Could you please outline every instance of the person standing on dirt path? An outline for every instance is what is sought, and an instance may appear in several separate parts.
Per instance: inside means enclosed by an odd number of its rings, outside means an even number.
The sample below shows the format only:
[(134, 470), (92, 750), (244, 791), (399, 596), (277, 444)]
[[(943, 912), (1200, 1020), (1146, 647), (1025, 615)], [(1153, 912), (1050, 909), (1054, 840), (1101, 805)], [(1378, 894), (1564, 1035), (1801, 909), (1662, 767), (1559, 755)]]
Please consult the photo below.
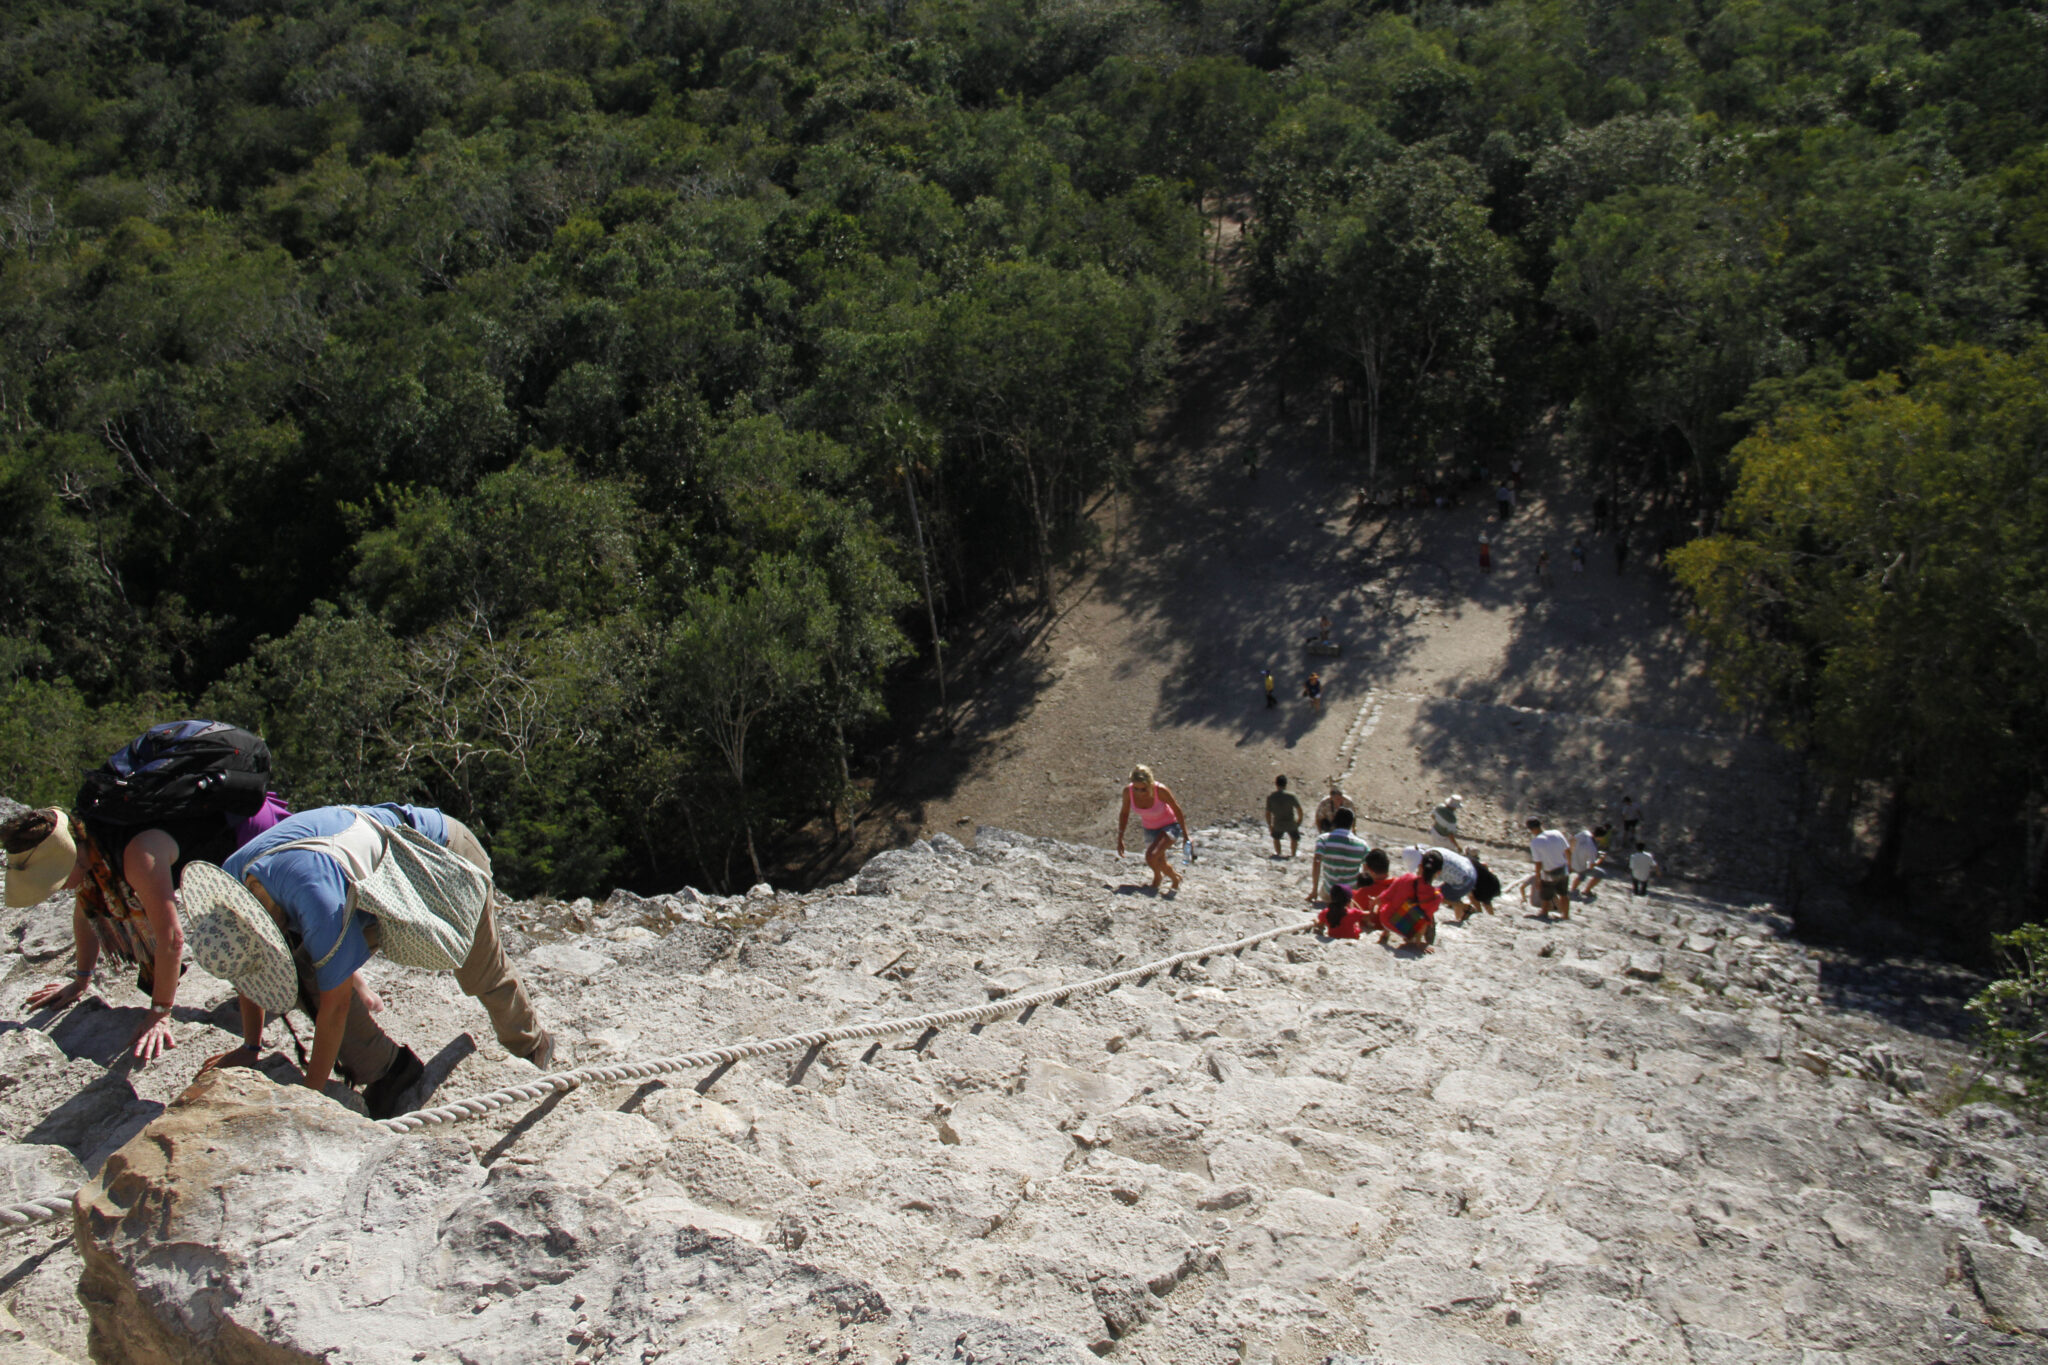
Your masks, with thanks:
[(1575, 537), (1569, 551), (1572, 564), (1572, 571), (1576, 574), (1583, 574), (1586, 564), (1587, 550), (1583, 537)]
[(1478, 562), (1480, 571), (1484, 574), (1490, 574), (1492, 570), (1492, 561), (1491, 544), (1489, 536), (1483, 530), (1478, 539)]
[(1524, 480), (1524, 462), (1521, 456), (1517, 454), (1511, 458), (1509, 469), (1511, 486), (1515, 492), (1519, 493), (1523, 486)]
[(1175, 893), (1181, 888), (1182, 876), (1173, 870), (1168, 856), (1174, 844), (1184, 837), (1187, 821), (1174, 796), (1165, 785), (1157, 782), (1149, 766), (1137, 765), (1124, 791), (1118, 822), (1117, 851), (1119, 856), (1124, 855), (1126, 830), (1132, 811), (1136, 810), (1147, 836), (1144, 858), (1154, 875), (1149, 888), (1157, 894), (1164, 878), (1171, 878)]
[(1263, 681), (1266, 709), (1273, 709), (1277, 707), (1276, 680), (1271, 668), (1267, 668), (1263, 674)]
[(1623, 794), (1618, 811), (1621, 824), (1621, 837), (1624, 845), (1636, 844), (1642, 815), (1642, 808), (1631, 795)]
[(1322, 710), (1322, 693), (1323, 687), (1319, 672), (1311, 670), (1303, 684), (1303, 696), (1311, 701), (1313, 709), (1319, 714)]
[(1453, 851), (1462, 853), (1462, 846), (1459, 839), (1459, 811), (1464, 800), (1461, 795), (1453, 794), (1432, 809), (1432, 829), (1439, 837), (1444, 839)]
[(1547, 589), (1554, 587), (1554, 581), (1551, 570), (1550, 556), (1547, 549), (1541, 549), (1538, 554), (1537, 565), (1538, 578), (1540, 587)]
[(1287, 790), (1287, 778), (1282, 774), (1275, 779), (1275, 790), (1267, 797), (1265, 809), (1266, 820), (1273, 843), (1275, 858), (1281, 856), (1281, 840), (1284, 835), (1290, 840), (1289, 857), (1297, 856), (1303, 813), (1301, 803), (1295, 795)]
[(1319, 835), (1329, 833), (1335, 826), (1335, 817), (1338, 811), (1353, 811), (1353, 803), (1337, 782), (1331, 781), (1328, 794), (1317, 806), (1314, 818)]
[(1546, 829), (1539, 818), (1531, 817), (1525, 822), (1530, 835), (1530, 855), (1535, 868), (1531, 879), (1535, 882), (1540, 917), (1547, 920), (1555, 909), (1559, 919), (1569, 920), (1570, 855), (1568, 841), (1560, 830)]
[(1505, 524), (1511, 517), (1514, 509), (1515, 499), (1514, 490), (1508, 482), (1504, 480), (1497, 485), (1495, 494), (1497, 506), (1498, 519)]

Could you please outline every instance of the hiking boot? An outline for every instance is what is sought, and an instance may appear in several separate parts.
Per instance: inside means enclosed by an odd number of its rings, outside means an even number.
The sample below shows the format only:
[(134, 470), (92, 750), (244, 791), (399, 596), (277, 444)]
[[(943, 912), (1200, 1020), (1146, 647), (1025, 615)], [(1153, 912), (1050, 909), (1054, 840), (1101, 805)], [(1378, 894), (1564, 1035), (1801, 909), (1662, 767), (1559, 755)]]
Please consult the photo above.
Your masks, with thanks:
[(402, 1047), (384, 1076), (364, 1088), (362, 1095), (369, 1117), (380, 1121), (404, 1112), (401, 1102), (418, 1084), (424, 1073), (423, 1063), (410, 1047)]
[(531, 1051), (526, 1055), (526, 1059), (535, 1065), (538, 1070), (544, 1073), (548, 1072), (551, 1066), (554, 1054), (555, 1046), (551, 1032), (543, 1029), (539, 1040)]

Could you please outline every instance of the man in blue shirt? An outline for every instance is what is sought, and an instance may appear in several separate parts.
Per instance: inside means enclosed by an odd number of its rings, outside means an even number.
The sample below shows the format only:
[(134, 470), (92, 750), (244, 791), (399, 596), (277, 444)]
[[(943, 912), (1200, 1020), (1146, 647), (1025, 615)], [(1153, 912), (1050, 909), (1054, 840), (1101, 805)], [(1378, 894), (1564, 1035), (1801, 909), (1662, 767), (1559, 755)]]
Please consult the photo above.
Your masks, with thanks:
[[(313, 1048), (305, 1066), (305, 1084), (323, 1089), (331, 1071), (362, 1087), (371, 1117), (388, 1117), (424, 1071), (413, 1050), (393, 1042), (371, 1015), (378, 1006), (356, 975), (378, 946), (376, 918), (360, 910), (348, 914), (349, 885), (339, 859), (319, 849), (282, 847), (306, 839), (334, 839), (346, 846), (367, 836), (365, 855), (374, 856), (375, 831), (352, 830), (359, 817), (392, 827), (406, 824), (488, 873), (490, 861), (472, 832), (460, 821), (432, 808), (390, 804), (370, 807), (331, 806), (300, 813), (280, 822), (234, 853), (222, 866), (230, 879), (246, 887), (282, 930), (297, 970), (301, 1003), (312, 1002), (315, 1019)], [(454, 972), (459, 988), (485, 1005), (501, 1045), (545, 1070), (552, 1060), (553, 1040), (538, 1022), (523, 987), (506, 962), (491, 903), (486, 903), (464, 964)], [(244, 1045), (208, 1064), (250, 1064), (261, 1051), (266, 1011), (245, 992), (240, 999)]]

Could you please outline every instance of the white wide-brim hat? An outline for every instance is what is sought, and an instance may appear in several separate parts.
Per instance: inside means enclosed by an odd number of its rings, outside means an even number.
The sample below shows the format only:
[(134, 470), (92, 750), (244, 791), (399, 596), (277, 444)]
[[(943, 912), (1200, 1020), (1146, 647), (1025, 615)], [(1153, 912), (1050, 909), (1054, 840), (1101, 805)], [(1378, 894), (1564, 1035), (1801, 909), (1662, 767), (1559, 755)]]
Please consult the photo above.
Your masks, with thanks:
[(36, 905), (50, 896), (68, 877), (76, 862), (77, 848), (69, 817), (61, 810), (55, 812), (54, 827), (44, 839), (26, 852), (6, 857), (5, 905), (9, 908), (23, 908)]
[(218, 866), (194, 860), (183, 870), (178, 891), (178, 908), (188, 950), (207, 972), (233, 984), (238, 992), (274, 1013), (284, 1013), (297, 1003), (297, 976), (288, 945), (279, 926), (253, 893)]

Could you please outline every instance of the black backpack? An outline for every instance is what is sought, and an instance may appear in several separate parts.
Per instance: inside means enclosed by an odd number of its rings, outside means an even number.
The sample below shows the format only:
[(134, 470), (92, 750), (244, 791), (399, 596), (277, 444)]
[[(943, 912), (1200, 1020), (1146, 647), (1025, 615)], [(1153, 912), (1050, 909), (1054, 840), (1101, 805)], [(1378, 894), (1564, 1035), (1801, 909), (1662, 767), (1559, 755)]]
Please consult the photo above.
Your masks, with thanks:
[(155, 726), (109, 757), (102, 766), (86, 774), (77, 801), (77, 813), (86, 820), (127, 827), (143, 827), (211, 816), (241, 821), (256, 813), (265, 800), (271, 769), (271, 755), (262, 738), (224, 723), (200, 720), (180, 720)]

